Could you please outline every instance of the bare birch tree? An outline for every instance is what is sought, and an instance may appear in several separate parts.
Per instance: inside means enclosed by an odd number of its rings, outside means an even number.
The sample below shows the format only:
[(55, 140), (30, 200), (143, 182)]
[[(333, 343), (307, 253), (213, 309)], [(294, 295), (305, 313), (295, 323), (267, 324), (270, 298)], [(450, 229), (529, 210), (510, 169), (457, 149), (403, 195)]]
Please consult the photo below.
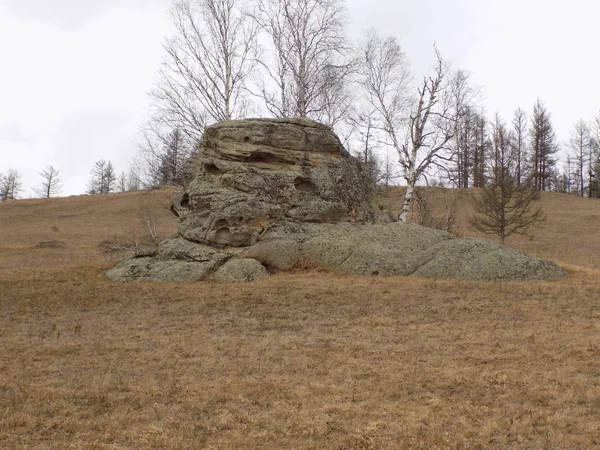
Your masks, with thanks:
[(43, 179), (42, 183), (42, 187), (38, 189), (34, 189), (34, 191), (39, 197), (44, 198), (50, 198), (55, 196), (61, 192), (62, 188), (62, 184), (60, 179), (58, 170), (51, 166), (47, 166), (44, 170), (38, 173)]
[(178, 128), (192, 138), (199, 140), (207, 123), (245, 116), (247, 105), (245, 83), (254, 66), (256, 59), (258, 26), (241, 8), (242, 0), (179, 0), (170, 11), (176, 32), (164, 45), (166, 54), (157, 85), (151, 94), (156, 111), (154, 119), (170, 130)]
[(443, 155), (448, 149), (448, 143), (453, 137), (454, 122), (450, 118), (450, 107), (446, 97), (448, 93), (449, 85), (446, 80), (449, 68), (435, 47), (436, 62), (432, 76), (424, 76), (421, 84), (417, 90), (417, 97), (410, 111), (410, 97), (407, 93), (410, 77), (408, 64), (399, 44), (395, 38), (380, 39), (375, 33), (370, 33), (363, 48), (363, 83), (368, 94), (368, 100), (375, 109), (379, 117), (379, 126), (386, 136), (387, 142), (397, 152), (406, 187), (398, 221), (406, 222), (414, 194), (415, 186), (430, 168), (443, 166), (442, 162), (447, 163), (449, 159)]
[(409, 136), (401, 148), (400, 157), (400, 163), (404, 170), (404, 175), (407, 186), (399, 218), (400, 222), (406, 222), (409, 211), (415, 187), (420, 178), (433, 166), (444, 169), (449, 159), (442, 155), (448, 149), (448, 142), (453, 138), (454, 120), (450, 115), (449, 107), (443, 95), (447, 94), (448, 85), (444, 83), (449, 69), (436, 48), (436, 63), (433, 76), (424, 78), (421, 86), (418, 90), (418, 97), (416, 106), (410, 116), (409, 123)]
[(258, 82), (258, 96), (262, 98), (268, 110), (277, 117), (311, 117), (333, 125), (341, 119), (349, 105), (348, 90), (344, 87), (354, 66), (349, 56), (345, 35), (345, 10), (343, 0), (258, 0), (257, 12), (254, 17), (257, 23), (270, 40), (270, 48), (265, 54), (272, 55), (270, 59), (257, 61), (266, 76)]

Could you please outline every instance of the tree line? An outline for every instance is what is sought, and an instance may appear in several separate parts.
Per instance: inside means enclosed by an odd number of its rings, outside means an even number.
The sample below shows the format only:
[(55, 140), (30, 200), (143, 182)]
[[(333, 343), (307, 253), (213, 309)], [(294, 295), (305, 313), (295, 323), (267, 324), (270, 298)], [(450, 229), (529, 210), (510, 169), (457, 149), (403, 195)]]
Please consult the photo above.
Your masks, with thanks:
[[(119, 176), (115, 171), (111, 162), (101, 159), (95, 163), (90, 172), (91, 176), (86, 193), (91, 195), (138, 190), (143, 187), (137, 172), (134, 168), (131, 168), (127, 174), (123, 171)], [(63, 185), (60, 176), (60, 171), (51, 165), (46, 167), (38, 173), (42, 180), (39, 187), (31, 188), (38, 198), (50, 198), (58, 196), (63, 191)], [(23, 189), (23, 183), (20, 175), (15, 169), (9, 169), (6, 174), (0, 173), (0, 201), (14, 200), (18, 199)]]

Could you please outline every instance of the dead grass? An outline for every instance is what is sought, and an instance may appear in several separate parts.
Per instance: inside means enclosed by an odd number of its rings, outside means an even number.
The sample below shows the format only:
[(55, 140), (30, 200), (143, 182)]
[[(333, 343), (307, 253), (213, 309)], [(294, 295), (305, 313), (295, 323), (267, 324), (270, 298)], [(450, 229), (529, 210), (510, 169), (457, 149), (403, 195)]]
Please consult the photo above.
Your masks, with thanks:
[[(593, 233), (585, 237), (587, 216), (600, 215), (600, 205), (591, 201), (569, 205), (559, 195), (542, 196), (550, 220), (534, 241), (514, 241), (543, 256), (555, 254), (571, 264), (569, 276), (558, 282), (530, 283), (499, 283), (346, 276), (315, 272), (276, 275), (262, 281), (240, 286), (202, 282), (188, 285), (152, 284), (121, 285), (101, 278), (101, 271), (112, 264), (97, 244), (136, 223), (140, 192), (115, 196), (23, 201), (0, 205), (0, 448), (21, 449), (150, 449), (217, 448), (221, 449), (542, 448), (592, 448), (600, 445), (600, 282), (597, 259), (578, 255), (567, 242), (584, 243), (590, 254), (599, 244)], [(166, 235), (174, 230), (177, 219), (164, 209), (158, 210), (159, 223)], [(66, 248), (32, 248), (37, 242), (54, 238), (66, 242)], [(561, 249), (553, 249), (560, 224), (572, 231), (562, 233)], [(148, 194), (157, 197), (168, 195), (159, 191)]]
[[(592, 199), (577, 197), (570, 195), (544, 192), (535, 206), (541, 206), (546, 214), (546, 219), (539, 228), (533, 230), (533, 240), (525, 236), (513, 235), (505, 239), (508, 245), (533, 255), (553, 260), (558, 263), (583, 266), (600, 269), (600, 238), (598, 238), (598, 225), (600, 221), (600, 199)], [(481, 234), (470, 227), (468, 218), (473, 214), (472, 198), (480, 192), (476, 189), (463, 190), (456, 216), (456, 234), (466, 237), (484, 237), (498, 241), (497, 236)], [(451, 203), (455, 190), (440, 188), (427, 188), (433, 211), (434, 218), (442, 218), (446, 208), (445, 203)], [(402, 188), (388, 190), (384, 201), (394, 209), (399, 210), (402, 197)]]

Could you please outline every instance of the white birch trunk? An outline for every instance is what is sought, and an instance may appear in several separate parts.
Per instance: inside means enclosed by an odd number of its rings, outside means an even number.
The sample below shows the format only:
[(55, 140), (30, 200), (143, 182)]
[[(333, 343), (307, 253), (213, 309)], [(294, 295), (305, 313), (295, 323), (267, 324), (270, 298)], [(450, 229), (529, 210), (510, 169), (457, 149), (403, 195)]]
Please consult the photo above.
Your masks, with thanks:
[[(404, 195), (402, 207), (398, 217), (399, 222), (407, 223), (408, 215), (413, 200), (416, 183), (419, 177), (417, 173), (412, 164), (407, 170), (408, 172), (406, 175), (405, 179), (407, 183), (407, 187)], [(416, 158), (416, 153), (412, 156)]]
[(403, 200), (402, 208), (398, 217), (399, 222), (405, 223), (407, 220), (414, 193), (414, 184), (409, 184), (406, 189)]

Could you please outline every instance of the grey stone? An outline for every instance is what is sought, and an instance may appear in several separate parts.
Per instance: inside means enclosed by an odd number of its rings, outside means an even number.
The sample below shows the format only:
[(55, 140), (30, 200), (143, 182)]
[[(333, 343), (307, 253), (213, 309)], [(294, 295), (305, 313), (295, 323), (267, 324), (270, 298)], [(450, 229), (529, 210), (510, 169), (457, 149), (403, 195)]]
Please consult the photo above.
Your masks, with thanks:
[(183, 193), (175, 198), (172, 209), (180, 218), (179, 234), (187, 239), (217, 247), (247, 247), (255, 244), (262, 233), (269, 225), (288, 219), (305, 222), (326, 223), (346, 222), (371, 223), (387, 216), (374, 207), (372, 200), (374, 187), (367, 170), (355, 159), (346, 155), (338, 138), (328, 127), (307, 119), (255, 119), (224, 122), (207, 127), (198, 160), (198, 173)]
[(153, 280), (172, 282), (187, 282), (210, 279), (226, 282), (252, 281), (267, 276), (267, 271), (285, 271), (299, 267), (316, 266), (349, 273), (380, 276), (409, 275), (428, 277), (493, 280), (554, 279), (566, 273), (557, 264), (528, 256), (521, 252), (483, 239), (458, 239), (447, 233), (410, 224), (394, 223), (391, 212), (374, 202), (374, 186), (366, 169), (346, 152), (335, 134), (327, 127), (307, 119), (253, 119), (223, 122), (206, 128), (197, 159), (186, 168), (190, 181), (184, 190), (173, 197), (172, 210), (179, 218), (178, 234), (162, 242), (155, 253), (140, 252), (135, 258), (122, 262), (106, 272), (109, 278), (122, 281)]
[(267, 276), (268, 274), (265, 268), (261, 263), (254, 259), (244, 258), (240, 259), (236, 258), (230, 260), (218, 269), (211, 277), (211, 279), (223, 282), (248, 282), (258, 280)]

